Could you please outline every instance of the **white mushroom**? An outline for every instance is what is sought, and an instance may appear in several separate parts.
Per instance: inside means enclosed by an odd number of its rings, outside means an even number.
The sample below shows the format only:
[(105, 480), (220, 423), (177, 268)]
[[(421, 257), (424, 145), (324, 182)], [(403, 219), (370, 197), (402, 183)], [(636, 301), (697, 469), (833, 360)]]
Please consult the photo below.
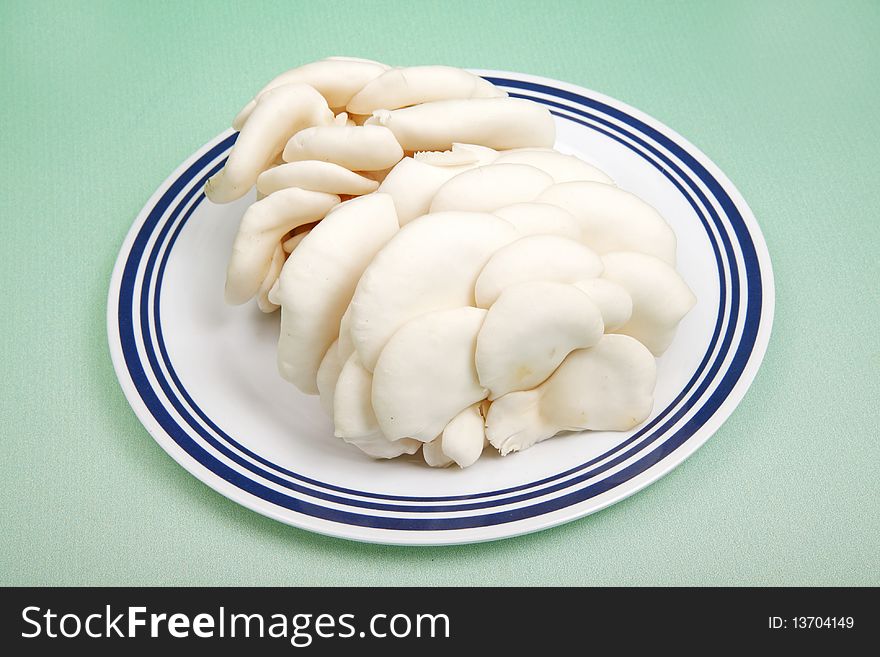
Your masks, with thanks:
[(268, 272), (275, 248), (285, 234), (297, 227), (320, 219), (335, 205), (339, 203), (339, 196), (293, 188), (278, 191), (249, 206), (243, 216), (234, 242), (231, 256), (228, 264), (225, 294), (228, 303), (234, 305), (245, 303), (257, 293)]
[(274, 250), (267, 273), (257, 293), (257, 303), (260, 310), (265, 313), (271, 313), (276, 311), (280, 306), (274, 303), (269, 297), (269, 293), (275, 285), (286, 258), (286, 254), (281, 243), (279, 243)]
[(541, 234), (555, 235), (575, 240), (581, 242), (581, 230), (579, 224), (570, 213), (556, 206), (546, 203), (526, 202), (512, 204), (494, 211), (493, 213), (511, 223), (522, 236)]
[(403, 158), (404, 153), (391, 131), (381, 126), (344, 126), (330, 125), (303, 129), (291, 137), (283, 151), (283, 159), (288, 162), (307, 160), (317, 160), (334, 163), (353, 171), (378, 171), (392, 167)]
[(458, 172), (450, 167), (441, 167), (423, 163), (407, 156), (391, 170), (379, 187), (379, 191), (390, 194), (394, 200), (401, 226), (427, 213), (432, 199), (438, 189)]
[(448, 467), (453, 463), (453, 459), (445, 454), (442, 447), (442, 437), (438, 436), (431, 441), (423, 444), (422, 448), (422, 452), (425, 463), (431, 467), (440, 468)]
[(588, 295), (600, 310), (606, 332), (612, 332), (621, 327), (628, 322), (632, 314), (633, 304), (632, 299), (627, 291), (623, 287), (603, 278), (595, 278), (576, 282), (575, 286)]
[(617, 328), (616, 332), (634, 337), (641, 342), (657, 356), (664, 352), (674, 337), (678, 324), (696, 302), (695, 296), (677, 271), (657, 258), (637, 252), (616, 252), (607, 254), (602, 258), (605, 268), (602, 277), (624, 288), (632, 298), (632, 313), (630, 319), (623, 325)]
[(515, 163), (529, 165), (545, 172), (551, 176), (555, 183), (560, 183), (574, 181), (594, 181), (613, 185), (613, 180), (604, 172), (597, 168), (572, 155), (567, 155), (554, 150), (538, 149), (517, 149), (512, 151), (500, 153), (497, 163)]
[(333, 400), (333, 415), (335, 430), (335, 436), (350, 444), (354, 445), (373, 458), (394, 458), (403, 454), (413, 454), (421, 447), (422, 442), (408, 438), (392, 441), (385, 437), (379, 427), (371, 402), (373, 382), (372, 375), (362, 367), (356, 354), (352, 354), (343, 366), (337, 380)]
[(540, 195), (537, 200), (559, 206), (568, 211), (580, 222), (584, 242), (600, 255), (613, 251), (636, 251), (655, 256), (674, 266), (675, 262), (676, 242), (675, 234), (660, 214), (651, 206), (636, 196), (611, 185), (594, 182), (568, 182), (551, 186)]
[(256, 184), (258, 192), (267, 195), (279, 190), (292, 187), (335, 194), (343, 194), (357, 196), (370, 193), (378, 189), (378, 183), (335, 163), (313, 160), (305, 160), (283, 164), (264, 171), (257, 179)]
[(505, 149), (530, 146), (552, 146), (555, 140), (555, 124), (549, 111), (540, 104), (527, 100), (511, 98), (481, 98), (477, 99), (436, 101), (396, 110), (377, 110), (365, 123), (389, 127), (404, 149), (408, 151), (448, 150), (454, 142), (479, 144), (496, 149)]
[(316, 375), (321, 361), (328, 348), (336, 338), (341, 318), (348, 305), (361, 274), (377, 252), (398, 229), (393, 203), (388, 195), (374, 193), (345, 202), (331, 212), (316, 226), (289, 257), (282, 270), (277, 295), (282, 307), (281, 326), (278, 349), (279, 372), (306, 394), (317, 394)]
[(468, 467), (478, 460), (486, 444), (485, 435), (484, 419), (480, 409), (481, 403), (470, 406), (454, 417), (444, 429), (440, 439), (442, 453), (462, 468)]
[(480, 384), (489, 390), (489, 399), (494, 400), (510, 392), (534, 388), (548, 378), (568, 354), (576, 349), (592, 347), (601, 339), (604, 331), (602, 316), (598, 307), (586, 294), (573, 285), (554, 282), (526, 282), (506, 287), (489, 309), (477, 340), (476, 355), (476, 367)]
[(342, 367), (345, 361), (339, 359), (339, 353), (336, 340), (328, 349), (323, 358), (316, 375), (316, 382), (320, 398), (321, 405), (325, 412), (332, 418), (334, 413), (334, 395), (336, 386)]
[(258, 176), (274, 162), (291, 136), (304, 128), (311, 126), (326, 125), (332, 122), (333, 115), (323, 97), (311, 87), (301, 84), (288, 84), (276, 88), (261, 97), (250, 119), (242, 129), (222, 170), (210, 178), (205, 185), (206, 196), (215, 203), (231, 202), (245, 195), (254, 185)]
[(452, 419), (463, 410), (485, 398), (488, 392), (478, 382), (475, 366), (475, 345), (486, 311), (471, 307), (461, 307), (426, 314), (409, 321), (394, 334), (384, 347), (374, 370), (373, 379), (372, 404), (381, 430), (391, 441), (408, 436), (427, 443), (437, 437)]
[(515, 203), (531, 201), (553, 183), (553, 179), (541, 170), (523, 164), (500, 164), (494, 163), (470, 169), (456, 175), (438, 189), (430, 205), (430, 212), (457, 210), (480, 212), (490, 212)]
[(546, 382), (532, 390), (511, 393), (496, 400), (490, 406), (486, 423), (486, 434), (490, 443), (503, 454), (525, 449), (562, 431), (583, 429), (625, 431), (644, 421), (651, 412), (656, 374), (656, 363), (651, 353), (638, 340), (622, 335), (606, 335), (593, 348), (573, 351)]
[(355, 93), (371, 80), (390, 68), (378, 62), (354, 58), (333, 57), (304, 65), (281, 74), (264, 86), (254, 99), (247, 104), (233, 120), (233, 129), (241, 130), (254, 110), (258, 100), (269, 91), (286, 84), (299, 83), (310, 86), (323, 96), (330, 107), (344, 107)]
[(453, 144), (451, 151), (416, 153), (413, 158), (405, 158), (398, 163), (384, 179), (378, 191), (391, 194), (394, 200), (401, 226), (420, 216), (428, 213), (431, 202), (437, 191), (443, 184), (462, 171), (491, 162), (497, 154), (493, 149), (465, 144)]
[(602, 273), (603, 266), (600, 258), (590, 249), (579, 242), (566, 238), (553, 235), (531, 235), (517, 240), (494, 253), (480, 273), (475, 286), (475, 299), (478, 307), (487, 308), (494, 302), (505, 288), (513, 284), (530, 281), (550, 281), (570, 283), (597, 277)]
[(388, 70), (368, 83), (347, 103), (347, 111), (358, 114), (369, 114), (378, 109), (392, 110), (426, 102), (453, 99), (504, 97), (508, 94), (477, 75), (461, 69), (447, 66), (415, 66)]
[[(424, 215), (405, 226), (378, 252), (361, 277), (351, 303), (351, 337), (365, 367), (372, 371), (382, 349), (394, 333), (409, 320), (432, 311), (473, 305), (475, 281), (486, 262), (496, 250), (517, 237), (515, 229), (505, 221), (490, 214), (460, 212), (448, 212)], [(431, 437), (439, 433), (441, 426)]]

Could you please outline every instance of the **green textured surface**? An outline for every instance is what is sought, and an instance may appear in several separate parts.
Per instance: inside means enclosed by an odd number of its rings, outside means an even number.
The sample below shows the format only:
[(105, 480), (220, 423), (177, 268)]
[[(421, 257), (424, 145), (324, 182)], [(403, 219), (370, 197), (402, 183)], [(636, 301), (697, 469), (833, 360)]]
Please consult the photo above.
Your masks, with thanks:
[[(0, 6), (0, 237), (2, 413), (0, 583), (20, 584), (880, 584), (880, 432), (877, 428), (880, 201), (877, 109), (880, 104), (880, 2), (411, 3), (359, 2), (307, 3), (42, 3), (1, 1)], [(625, 101), (666, 123), (705, 151), (740, 188), (763, 228), (775, 266), (777, 301), (775, 327), (766, 360), (749, 394), (723, 428), (682, 467), (635, 496), (593, 516), (543, 533), (487, 544), (449, 548), (411, 549), (364, 545), (313, 535), (261, 517), (217, 495), (176, 465), (143, 430), (120, 392), (110, 362), (104, 328), (108, 279), (122, 238), (149, 195), (181, 161), (227, 126), (233, 113), (262, 83), (284, 68), (332, 54), (350, 54), (400, 64), (435, 63), (519, 71), (577, 83)]]

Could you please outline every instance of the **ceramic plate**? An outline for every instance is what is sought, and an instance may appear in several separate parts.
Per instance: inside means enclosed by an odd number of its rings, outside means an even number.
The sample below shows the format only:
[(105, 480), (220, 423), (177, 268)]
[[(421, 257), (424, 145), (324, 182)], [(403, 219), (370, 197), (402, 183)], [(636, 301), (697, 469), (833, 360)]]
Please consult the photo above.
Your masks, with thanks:
[(654, 205), (671, 224), (678, 238), (678, 268), (699, 301), (682, 323), (670, 349), (659, 359), (654, 411), (647, 422), (630, 432), (588, 432), (562, 435), (507, 458), (488, 453), (469, 469), (431, 469), (416, 460), (374, 461), (335, 437), (316, 397), (304, 396), (278, 376), (274, 359), (279, 315), (263, 315), (253, 303), (231, 308), (222, 301), (226, 262), (239, 220), (254, 195), (220, 207), (205, 200), (204, 181), (221, 168), (238, 133), (226, 131), (193, 155), (159, 187), (135, 221), (121, 249), (112, 277), (108, 305), (109, 344), (119, 381), (136, 414), (153, 437), (184, 468), (218, 492), (262, 514), (297, 527), (354, 540), (398, 544), (449, 544), (492, 540), (544, 529), (593, 513), (640, 490), (678, 465), (712, 435), (740, 402), (762, 361), (772, 325), (774, 291), (769, 255), (757, 222), (737, 190), (708, 158), (669, 128), (621, 102), (571, 84), (516, 73), (477, 71), (511, 94), (545, 104), (555, 116), (558, 130), (557, 149), (577, 155), (607, 171), (618, 184)]

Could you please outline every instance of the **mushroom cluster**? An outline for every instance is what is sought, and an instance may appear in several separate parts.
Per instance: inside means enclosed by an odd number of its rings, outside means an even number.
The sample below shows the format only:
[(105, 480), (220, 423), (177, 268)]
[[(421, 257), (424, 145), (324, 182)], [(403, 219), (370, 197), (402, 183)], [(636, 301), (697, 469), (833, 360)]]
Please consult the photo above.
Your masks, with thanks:
[(226, 300), (237, 305), (255, 297), (264, 312), (282, 308), (278, 360), (280, 374), (304, 393), (317, 394), (334, 423), (336, 436), (376, 458), (392, 458), (421, 450), (427, 465), (468, 467), (478, 459), (487, 443), (503, 454), (521, 450), (566, 430), (628, 430), (644, 421), (652, 410), (657, 357), (670, 345), (678, 325), (697, 300), (675, 269), (676, 239), (672, 229), (652, 206), (616, 186), (607, 174), (576, 157), (553, 150), (555, 127), (550, 113), (539, 104), (512, 97), (471, 72), (441, 66), (394, 68), (363, 59), (331, 58), (288, 71), (271, 82), (234, 119), (240, 134), (224, 168), (206, 183), (206, 195), (215, 202), (234, 201), (256, 185), (258, 198), (243, 215), (227, 271)]

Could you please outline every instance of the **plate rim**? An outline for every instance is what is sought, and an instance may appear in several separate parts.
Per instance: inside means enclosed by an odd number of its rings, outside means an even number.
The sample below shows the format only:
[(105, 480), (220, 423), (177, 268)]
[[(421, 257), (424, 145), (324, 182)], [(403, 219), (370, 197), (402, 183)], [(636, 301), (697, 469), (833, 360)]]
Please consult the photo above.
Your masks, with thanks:
[(162, 427), (146, 406), (130, 376), (119, 338), (118, 304), (126, 258), (140, 229), (156, 204), (180, 176), (235, 131), (228, 129), (204, 145), (177, 167), (159, 186), (139, 212), (122, 243), (110, 280), (107, 309), (108, 342), (115, 372), (128, 402), (147, 431), (168, 454), (192, 475), (224, 496), (256, 512), (289, 525), (326, 535), (363, 542), (400, 545), (448, 545), (498, 540), (539, 531), (590, 515), (640, 491), (678, 466), (704, 444), (730, 416), (747, 393), (763, 361), (771, 335), (775, 308), (775, 286), (771, 260), (764, 236), (749, 206), (737, 188), (712, 160), (682, 136), (661, 122), (628, 104), (578, 85), (544, 77), (500, 70), (470, 69), (481, 75), (507, 78), (554, 88), (590, 98), (626, 113), (669, 138), (701, 164), (721, 186), (738, 210), (752, 241), (759, 267), (763, 295), (759, 316), (760, 321), (751, 353), (739, 377), (724, 400), (694, 434), (664, 457), (634, 477), (596, 496), (547, 513), (506, 523), (466, 528), (414, 531), (360, 526), (319, 518), (276, 505), (233, 484), (212, 471), (187, 453)]

